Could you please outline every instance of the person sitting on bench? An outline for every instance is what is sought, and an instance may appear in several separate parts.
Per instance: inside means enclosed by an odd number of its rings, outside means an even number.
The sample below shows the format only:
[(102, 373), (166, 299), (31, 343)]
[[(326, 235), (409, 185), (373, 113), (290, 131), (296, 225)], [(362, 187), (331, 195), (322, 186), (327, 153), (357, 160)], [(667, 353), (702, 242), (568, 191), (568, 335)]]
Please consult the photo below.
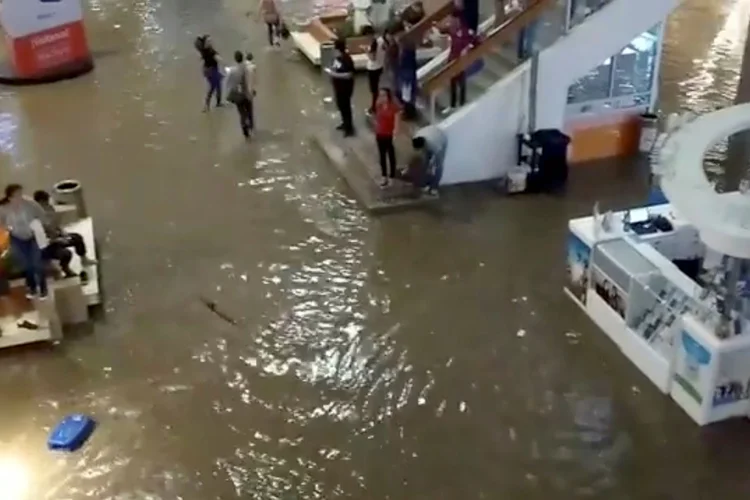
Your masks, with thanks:
[[(64, 274), (68, 277), (76, 276), (69, 267), (72, 259), (72, 254), (67, 248), (72, 247), (80, 258), (82, 268), (96, 264), (96, 261), (87, 257), (87, 247), (81, 234), (65, 232), (59, 223), (58, 215), (51, 203), (49, 193), (43, 190), (39, 190), (34, 193), (34, 200), (44, 209), (44, 216), (41, 221), (50, 242), (42, 251), (42, 257), (46, 260), (57, 260)], [(88, 282), (88, 275), (83, 269), (79, 276), (84, 284)]]

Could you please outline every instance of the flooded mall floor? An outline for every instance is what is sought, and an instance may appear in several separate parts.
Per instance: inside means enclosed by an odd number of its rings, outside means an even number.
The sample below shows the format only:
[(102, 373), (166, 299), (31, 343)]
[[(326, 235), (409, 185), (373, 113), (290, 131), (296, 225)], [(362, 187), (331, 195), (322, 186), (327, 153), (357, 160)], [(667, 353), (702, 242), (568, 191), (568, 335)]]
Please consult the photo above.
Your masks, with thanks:
[[(744, 420), (701, 430), (645, 379), (562, 293), (566, 219), (587, 213), (597, 199), (607, 207), (621, 207), (645, 199), (646, 175), (628, 166), (575, 168), (566, 197), (502, 198), (484, 187), (450, 188), (440, 209), (372, 219), (363, 213), (308, 140), (311, 130), (333, 124), (322, 78), (305, 63), (285, 51), (264, 51), (264, 30), (244, 13), (256, 3), (234, 0), (89, 0), (88, 33), (97, 57), (96, 73), (77, 80), (38, 88), (3, 89), (0, 98), (0, 169), (3, 181), (21, 181), (31, 190), (70, 176), (82, 180), (100, 243), (107, 305), (91, 331), (77, 332), (59, 346), (0, 352), (0, 499), (11, 500), (406, 499), (660, 499), (749, 498), (750, 424)], [(687, 0), (671, 20), (662, 73), (664, 108), (705, 110), (732, 102), (750, 9), (749, 0)], [(255, 51), (260, 76), (259, 133), (251, 145), (243, 143), (231, 108), (201, 114), (203, 82), (191, 38), (210, 32), (225, 59), (237, 47)], [(49, 454), (44, 443), (50, 426), (68, 412), (90, 412), (101, 425), (83, 451), (67, 456)], [(205, 307), (211, 301), (234, 325)]]

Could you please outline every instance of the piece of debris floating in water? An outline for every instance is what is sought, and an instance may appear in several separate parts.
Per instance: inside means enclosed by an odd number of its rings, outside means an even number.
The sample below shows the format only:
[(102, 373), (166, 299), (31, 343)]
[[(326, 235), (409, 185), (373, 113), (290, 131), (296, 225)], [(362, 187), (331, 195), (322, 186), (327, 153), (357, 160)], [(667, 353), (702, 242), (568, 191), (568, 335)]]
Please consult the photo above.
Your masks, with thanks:
[(72, 414), (64, 418), (52, 431), (48, 439), (48, 447), (52, 450), (58, 450), (72, 452), (78, 450), (86, 442), (93, 432), (96, 426), (96, 422), (90, 417), (80, 414)]
[(516, 335), (520, 338), (525, 336), (526, 335), (526, 331), (523, 329), (519, 329)]
[(212, 312), (221, 319), (230, 324), (235, 326), (238, 324), (237, 320), (233, 318), (227, 314), (219, 310), (216, 303), (203, 297), (199, 298), (203, 304)]

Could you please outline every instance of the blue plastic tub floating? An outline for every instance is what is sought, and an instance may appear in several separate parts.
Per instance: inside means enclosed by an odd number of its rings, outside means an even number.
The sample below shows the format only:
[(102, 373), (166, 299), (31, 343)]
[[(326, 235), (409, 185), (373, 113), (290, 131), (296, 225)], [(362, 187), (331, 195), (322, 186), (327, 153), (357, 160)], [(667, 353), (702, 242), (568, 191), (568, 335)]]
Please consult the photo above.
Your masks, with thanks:
[(93, 432), (96, 426), (96, 422), (90, 417), (80, 414), (67, 415), (53, 430), (48, 437), (48, 447), (52, 450), (58, 450), (71, 452), (77, 450), (86, 442)]

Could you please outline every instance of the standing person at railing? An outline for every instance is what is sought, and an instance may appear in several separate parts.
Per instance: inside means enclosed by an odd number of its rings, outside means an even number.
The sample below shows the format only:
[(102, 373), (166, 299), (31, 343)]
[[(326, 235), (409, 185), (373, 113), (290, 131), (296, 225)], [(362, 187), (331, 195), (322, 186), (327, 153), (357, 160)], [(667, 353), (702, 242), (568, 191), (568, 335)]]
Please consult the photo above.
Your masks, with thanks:
[(380, 81), (383, 71), (385, 60), (385, 55), (386, 43), (383, 37), (373, 32), (371, 36), (370, 46), (368, 52), (367, 69), (369, 88), (371, 95), (371, 103), (368, 109), (368, 114), (373, 114), (380, 87)]
[[(460, 12), (454, 11), (451, 16), (449, 31), (450, 42), (449, 61), (455, 61), (468, 52), (473, 44), (477, 42), (476, 34), (467, 28), (463, 20)], [(463, 106), (466, 102), (466, 75), (464, 71), (452, 78), (450, 84), (451, 108)]]
[(463, 8), (462, 6), (463, 19), (466, 27), (474, 33), (478, 33), (479, 17), (479, 0), (462, 0)]
[(331, 78), (334, 94), (334, 98), (341, 117), (342, 122), (337, 128), (343, 131), (345, 137), (350, 137), (355, 135), (352, 112), (352, 104), (351, 102), (354, 89), (354, 75), (355, 69), (353, 61), (347, 50), (346, 43), (344, 39), (337, 39), (334, 44), (334, 48), (336, 52), (336, 56), (331, 67), (325, 69)]
[(416, 97), (418, 81), (417, 80), (417, 72), (418, 66), (415, 43), (411, 41), (407, 40), (400, 44), (400, 60), (399, 69), (400, 97), (404, 110), (404, 118), (408, 120), (412, 120), (416, 118)]
[(383, 36), (384, 44), (384, 55), (383, 74), (382, 72), (380, 87), (391, 89), (394, 96), (398, 91), (399, 46), (391, 30), (386, 30)]

